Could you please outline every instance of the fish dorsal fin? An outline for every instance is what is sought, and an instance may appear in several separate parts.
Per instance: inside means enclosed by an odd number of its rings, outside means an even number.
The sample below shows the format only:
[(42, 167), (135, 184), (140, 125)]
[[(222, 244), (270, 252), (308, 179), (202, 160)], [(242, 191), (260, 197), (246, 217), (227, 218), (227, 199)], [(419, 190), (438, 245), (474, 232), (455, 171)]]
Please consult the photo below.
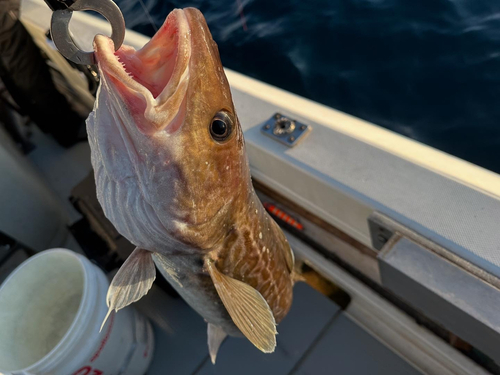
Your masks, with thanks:
[(265, 353), (270, 353), (274, 351), (276, 344), (276, 323), (272, 312), (267, 302), (258, 291), (247, 284), (223, 274), (217, 269), (213, 261), (207, 258), (205, 262), (218, 294), (234, 323), (252, 344)]
[(142, 298), (150, 289), (155, 279), (156, 271), (152, 257), (152, 253), (144, 249), (136, 248), (124, 263), (114, 277), (108, 289), (106, 300), (109, 310), (101, 326), (101, 331), (112, 310), (117, 311)]
[(208, 343), (209, 353), (211, 358), (212, 364), (215, 364), (218, 350), (220, 346), (224, 340), (227, 336), (227, 335), (223, 329), (208, 322), (207, 334), (208, 338)]
[(272, 230), (277, 238), (276, 242), (282, 245), (281, 247), (282, 253), (286, 263), (288, 269), (291, 274), (294, 269), (295, 259), (293, 251), (290, 246), (286, 237), (281, 229), (276, 222), (271, 219)]
[(295, 259), (293, 251), (290, 246), (287, 239), (283, 232), (278, 226), (275, 222), (276, 228), (276, 230), (279, 231), (280, 236), (284, 244), (283, 249), (283, 254), (289, 270), (291, 274), (292, 273), (294, 269)]

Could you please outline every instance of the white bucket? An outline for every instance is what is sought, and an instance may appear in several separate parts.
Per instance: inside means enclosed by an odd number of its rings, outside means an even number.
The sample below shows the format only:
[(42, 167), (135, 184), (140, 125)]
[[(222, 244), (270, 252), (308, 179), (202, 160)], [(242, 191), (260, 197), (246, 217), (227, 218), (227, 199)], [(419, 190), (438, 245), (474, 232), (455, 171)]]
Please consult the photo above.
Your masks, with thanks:
[(105, 299), (109, 283), (102, 271), (85, 257), (66, 249), (52, 249), (37, 254), (20, 265), (5, 281), (0, 288), (0, 373), (6, 374), (97, 375), (140, 375), (145, 373), (151, 361), (154, 343), (152, 328), (147, 320), (132, 308), (128, 307), (116, 314), (112, 314), (100, 333), (99, 329), (107, 310)]

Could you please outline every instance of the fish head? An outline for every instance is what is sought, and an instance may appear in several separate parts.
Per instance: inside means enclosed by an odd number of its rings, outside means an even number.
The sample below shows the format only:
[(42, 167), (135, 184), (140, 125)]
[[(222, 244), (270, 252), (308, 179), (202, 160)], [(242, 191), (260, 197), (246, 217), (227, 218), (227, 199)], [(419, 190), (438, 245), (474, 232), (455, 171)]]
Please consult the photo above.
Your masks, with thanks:
[(101, 83), (94, 109), (87, 122), (98, 197), (106, 215), (121, 234), (138, 246), (154, 251), (151, 247), (166, 246), (171, 239), (203, 249), (211, 249), (229, 227), (238, 203), (252, 189), (242, 131), (233, 104), (230, 88), (221, 63), (217, 46), (200, 11), (193, 8), (173, 10), (154, 37), (140, 51), (126, 45), (115, 51), (111, 38), (97, 35), (93, 43), (101, 78)]

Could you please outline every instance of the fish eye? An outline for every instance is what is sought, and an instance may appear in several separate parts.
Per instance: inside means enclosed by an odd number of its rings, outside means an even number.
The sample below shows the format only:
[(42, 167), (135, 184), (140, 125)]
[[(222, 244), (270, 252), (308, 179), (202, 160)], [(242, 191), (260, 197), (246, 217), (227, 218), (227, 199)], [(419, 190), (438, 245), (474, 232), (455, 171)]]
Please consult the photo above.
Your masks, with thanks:
[(232, 132), (233, 128), (233, 124), (231, 119), (227, 112), (223, 111), (219, 111), (214, 117), (211, 122), (210, 127), (210, 133), (213, 139), (218, 142), (222, 142), (228, 139)]

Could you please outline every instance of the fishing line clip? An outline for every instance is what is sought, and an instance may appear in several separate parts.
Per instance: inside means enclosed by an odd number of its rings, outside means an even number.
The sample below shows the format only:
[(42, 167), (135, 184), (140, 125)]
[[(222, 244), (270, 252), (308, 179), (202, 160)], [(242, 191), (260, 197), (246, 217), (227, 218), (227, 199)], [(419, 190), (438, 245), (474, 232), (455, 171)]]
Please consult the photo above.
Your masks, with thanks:
[(69, 60), (77, 64), (91, 65), (96, 64), (94, 53), (83, 51), (74, 43), (69, 30), (69, 23), (71, 19), (73, 11), (78, 11), (89, 10), (97, 12), (106, 18), (111, 25), (112, 29), (112, 33), (111, 38), (114, 42), (115, 50), (119, 49), (123, 42), (125, 34), (125, 22), (122, 14), (118, 6), (111, 0), (44, 0), (53, 12), (51, 22), (51, 31), (52, 39), (61, 54)]

